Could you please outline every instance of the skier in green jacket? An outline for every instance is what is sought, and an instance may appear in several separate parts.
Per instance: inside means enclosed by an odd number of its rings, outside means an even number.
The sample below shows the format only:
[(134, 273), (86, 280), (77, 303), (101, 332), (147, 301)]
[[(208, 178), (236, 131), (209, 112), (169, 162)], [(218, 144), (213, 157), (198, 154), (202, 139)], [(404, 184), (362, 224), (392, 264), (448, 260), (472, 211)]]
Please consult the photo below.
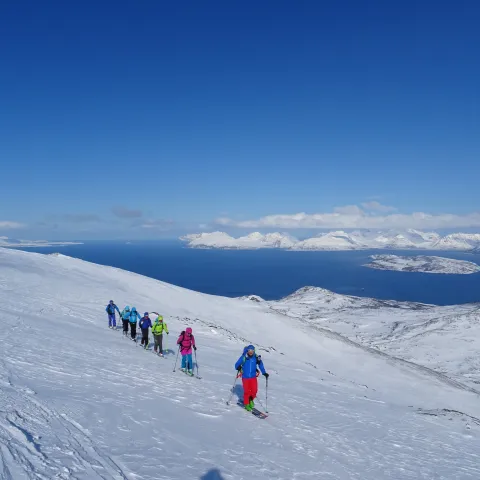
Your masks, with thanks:
[[(163, 316), (158, 314), (157, 312), (152, 312), (157, 315), (157, 317), (153, 324), (152, 328), (152, 332), (154, 337), (154, 353), (156, 353), (160, 356), (164, 356), (162, 347), (163, 341), (163, 333), (169, 334), (167, 323), (163, 321)], [(158, 352), (157, 351), (158, 348)]]

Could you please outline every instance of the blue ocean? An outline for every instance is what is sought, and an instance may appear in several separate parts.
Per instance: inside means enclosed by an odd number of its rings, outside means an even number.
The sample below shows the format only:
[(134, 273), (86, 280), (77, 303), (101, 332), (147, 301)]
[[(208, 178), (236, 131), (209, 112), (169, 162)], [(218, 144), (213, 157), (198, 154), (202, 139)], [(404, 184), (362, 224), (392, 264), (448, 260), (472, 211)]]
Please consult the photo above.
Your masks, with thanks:
[[(92, 262), (121, 268), (204, 293), (233, 297), (255, 294), (269, 300), (281, 298), (304, 286), (319, 286), (338, 293), (387, 299), (415, 301), (443, 305), (474, 302), (480, 301), (480, 274), (464, 275), (449, 275), (414, 273), (375, 270), (361, 266), (369, 261), (369, 255), (379, 251), (300, 252), (277, 250), (205, 250), (189, 249), (179, 242), (143, 242), (129, 244), (92, 242), (81, 245), (25, 249), (46, 254), (58, 252)], [(480, 255), (452, 252), (425, 252), (421, 253), (465, 260), (480, 263)], [(412, 251), (402, 252), (382, 252), (401, 255), (415, 255)]]

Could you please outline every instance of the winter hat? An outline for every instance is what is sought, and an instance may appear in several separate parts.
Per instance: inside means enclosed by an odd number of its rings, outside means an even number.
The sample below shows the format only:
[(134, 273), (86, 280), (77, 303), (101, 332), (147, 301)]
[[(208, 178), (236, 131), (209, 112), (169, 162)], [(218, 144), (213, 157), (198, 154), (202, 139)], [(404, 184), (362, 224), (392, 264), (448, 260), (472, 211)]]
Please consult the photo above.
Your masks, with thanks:
[(149, 314), (150, 313), (146, 312), (145, 311), (144, 316), (149, 316)]
[(163, 321), (163, 317), (162, 315), (158, 315), (156, 321), (161, 322)]
[(187, 335), (188, 334), (192, 334), (192, 329), (191, 327), (187, 327), (185, 331)]
[(250, 350), (253, 350), (255, 354), (255, 347), (253, 345), (249, 345), (244, 348), (244, 355), (248, 353), (247, 352)]

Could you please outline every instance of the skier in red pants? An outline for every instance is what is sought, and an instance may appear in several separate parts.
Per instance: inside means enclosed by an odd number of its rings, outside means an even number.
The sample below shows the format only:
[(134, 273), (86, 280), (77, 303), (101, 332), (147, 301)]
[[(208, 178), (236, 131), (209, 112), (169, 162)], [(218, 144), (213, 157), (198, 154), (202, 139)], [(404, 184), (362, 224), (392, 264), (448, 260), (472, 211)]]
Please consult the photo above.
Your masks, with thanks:
[(244, 406), (247, 411), (251, 411), (254, 407), (254, 400), (256, 397), (258, 389), (258, 385), (257, 378), (258, 374), (257, 365), (264, 377), (268, 378), (269, 374), (265, 370), (261, 357), (256, 355), (254, 345), (250, 345), (245, 347), (242, 355), (236, 363), (235, 367), (237, 371), (241, 372), (244, 391)]

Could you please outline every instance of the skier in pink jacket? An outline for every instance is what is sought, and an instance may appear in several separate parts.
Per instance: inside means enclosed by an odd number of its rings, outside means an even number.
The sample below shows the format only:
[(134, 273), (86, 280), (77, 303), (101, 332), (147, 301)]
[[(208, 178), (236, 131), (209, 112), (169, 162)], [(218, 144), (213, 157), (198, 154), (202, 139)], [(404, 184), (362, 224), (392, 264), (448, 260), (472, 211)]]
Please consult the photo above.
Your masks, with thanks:
[(177, 345), (179, 345), (180, 351), (182, 358), (181, 371), (193, 376), (193, 370), (192, 349), (196, 351), (195, 339), (192, 332), (192, 328), (188, 327), (185, 331), (182, 331), (177, 341)]

